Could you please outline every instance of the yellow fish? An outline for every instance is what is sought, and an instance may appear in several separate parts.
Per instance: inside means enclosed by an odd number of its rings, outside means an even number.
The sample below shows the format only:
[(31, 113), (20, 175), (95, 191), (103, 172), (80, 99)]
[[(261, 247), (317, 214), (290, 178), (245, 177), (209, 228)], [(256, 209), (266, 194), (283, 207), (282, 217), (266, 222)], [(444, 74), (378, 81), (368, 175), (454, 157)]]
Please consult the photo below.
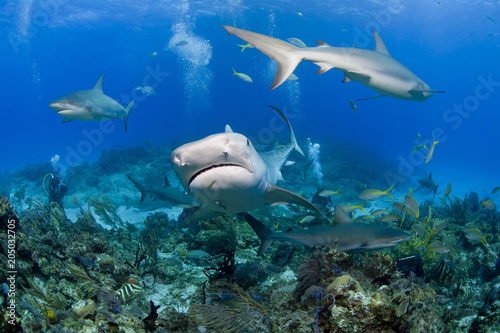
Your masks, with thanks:
[(299, 221), (300, 225), (303, 225), (301, 224), (305, 222), (307, 223), (315, 219), (315, 217), (311, 215), (309, 215), (305, 216), (300, 222)]
[(388, 215), (384, 215), (380, 220), (380, 221), (385, 222), (395, 222), (401, 220), (401, 219), (398, 215), (394, 214), (386, 214)]
[(492, 194), (494, 195), (497, 194), (499, 191), (500, 193), (500, 187), (495, 187), (492, 191), (491, 195)]
[(249, 83), (253, 82), (253, 81), (247, 74), (241, 73), (236, 72), (234, 68), (233, 69), (233, 76), (235, 75), (239, 77), (241, 79), (246, 82), (250, 82)]
[(242, 52), (247, 48), (256, 48), (250, 44), (247, 43), (246, 45), (240, 45), (238, 43), (238, 47), (239, 46), (242, 48), (241, 51)]
[(482, 204), (480, 205), (481, 207), (483, 206), (489, 210), (495, 210), (496, 208), (496, 204), (492, 201), (494, 200), (489, 199), (487, 200), (483, 200)]
[(337, 195), (341, 197), (342, 197), (339, 192), (343, 188), (340, 188), (340, 189), (336, 191), (330, 190), (325, 190), (321, 191), (318, 195), (324, 197), (329, 197), (333, 195)]
[(363, 203), (358, 205), (354, 205), (350, 204), (341, 205), (341, 208), (347, 213), (352, 212), (359, 209), (360, 210), (364, 212), (369, 213), (362, 207), (367, 203), (365, 202)]
[(395, 200), (395, 198), (390, 194), (390, 190), (396, 185), (394, 183), (390, 188), (384, 191), (383, 191), (376, 189), (367, 189), (361, 192), (361, 194), (357, 197), (364, 200), (370, 200), (379, 198), (385, 195)]
[(416, 145), (412, 147), (411, 152), (412, 154), (415, 153), (424, 148), (427, 149), (426, 144), (428, 142), (426, 142), (422, 145)]
[(357, 106), (354, 103), (352, 99), (350, 101), (350, 105), (354, 112), (353, 121), (355, 118), (357, 110)]
[(362, 183), (363, 182), (359, 182), (360, 184), (359, 190), (360, 189), (367, 188), (367, 185)]
[(287, 39), (289, 43), (293, 44), (293, 45), (298, 47), (301, 48), (306, 48), (307, 46), (303, 41), (297, 38), (292, 37)]
[(451, 183), (449, 183), (445, 192), (445, 196), (447, 196), (451, 193), (452, 187), (451, 188)]
[(407, 207), (409, 211), (416, 219), (417, 221), (419, 218), (419, 207), (418, 203), (413, 197), (409, 196), (405, 196), (404, 199), (407, 205)]
[(430, 147), (425, 157), (425, 164), (429, 163), (432, 158), (434, 151), (436, 144), (437, 146), (438, 141), (433, 141), (433, 143)]

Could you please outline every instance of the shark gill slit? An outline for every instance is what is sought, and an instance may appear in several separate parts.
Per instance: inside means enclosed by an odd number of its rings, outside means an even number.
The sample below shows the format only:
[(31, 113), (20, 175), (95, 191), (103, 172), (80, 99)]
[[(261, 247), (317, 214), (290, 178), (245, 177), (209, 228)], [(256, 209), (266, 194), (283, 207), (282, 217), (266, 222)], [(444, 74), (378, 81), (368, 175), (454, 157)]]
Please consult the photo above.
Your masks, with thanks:
[(236, 164), (228, 163), (224, 163), (226, 164), (218, 164), (212, 165), (203, 169), (202, 169), (197, 172), (190, 178), (188, 186), (189, 185), (194, 181), (194, 179), (203, 173), (212, 169), (221, 167), (234, 166), (244, 168), (243, 166)]

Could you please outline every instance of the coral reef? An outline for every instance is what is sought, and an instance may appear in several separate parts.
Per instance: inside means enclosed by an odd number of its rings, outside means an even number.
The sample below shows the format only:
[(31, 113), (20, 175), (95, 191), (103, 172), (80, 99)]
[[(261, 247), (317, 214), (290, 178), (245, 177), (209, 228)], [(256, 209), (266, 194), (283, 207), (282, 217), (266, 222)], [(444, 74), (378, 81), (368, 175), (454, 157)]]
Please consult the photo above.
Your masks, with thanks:
[[(397, 227), (413, 235), (411, 240), (396, 247), (361, 253), (348, 253), (329, 247), (310, 249), (294, 244), (274, 242), (262, 258), (256, 255), (259, 241), (252, 229), (234, 214), (203, 221), (184, 230), (178, 229), (176, 218), (181, 210), (172, 206), (144, 212), (133, 187), (120, 172), (130, 172), (152, 183), (159, 180), (168, 161), (169, 147), (145, 146), (105, 151), (97, 163), (75, 167), (76, 176), (63, 210), (55, 204), (48, 205), (40, 183), (51, 165), (33, 166), (7, 176), (6, 187), (12, 192), (10, 198), (0, 196), (0, 225), (5, 231), (10, 220), (15, 221), (18, 278), (15, 287), (21, 291), (17, 297), (18, 326), (26, 332), (198, 332), (202, 331), (293, 332), (471, 332), (500, 331), (500, 258), (499, 213), (479, 206), (475, 209), (469, 200), (445, 197), (436, 205), (429, 200), (419, 204), (419, 213), (428, 212), (426, 217), (411, 214), (402, 202), (391, 204)], [(367, 154), (321, 142), (321, 168), (324, 189), (343, 190), (322, 206), (327, 217), (333, 219), (330, 204), (359, 203), (360, 186), (367, 183), (385, 186), (381, 170), (390, 170), (390, 166)], [(251, 213), (274, 230), (285, 232), (290, 229), (311, 228), (329, 223), (328, 219), (315, 219), (307, 223), (300, 223), (307, 214), (294, 206), (264, 206)], [(318, 189), (316, 180), (305, 179), (298, 168), (283, 169), (288, 188), (311, 200)], [(421, 258), (420, 269), (397, 267), (406, 256)], [(7, 262), (6, 233), (1, 233), (0, 261)], [(378, 217), (369, 217), (371, 223), (391, 224)], [(5, 270), (0, 270), (4, 282), (7, 276)], [(7, 326), (0, 321), (0, 331)], [(369, 202), (364, 209), (373, 209)]]

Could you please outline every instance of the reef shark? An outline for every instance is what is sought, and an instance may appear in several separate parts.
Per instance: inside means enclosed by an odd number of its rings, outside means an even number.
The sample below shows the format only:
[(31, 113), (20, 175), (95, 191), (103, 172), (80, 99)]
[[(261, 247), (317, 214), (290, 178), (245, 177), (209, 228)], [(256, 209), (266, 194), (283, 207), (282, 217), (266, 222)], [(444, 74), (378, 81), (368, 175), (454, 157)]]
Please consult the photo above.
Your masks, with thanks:
[(184, 207), (193, 207), (199, 204), (193, 200), (191, 196), (186, 193), (171, 187), (166, 175), (164, 175), (165, 185), (162, 187), (151, 186), (148, 188), (138, 182), (128, 175), (126, 175), (128, 178), (136, 187), (141, 193), (141, 197), (140, 202), (143, 202), (147, 197), (152, 198), (153, 201), (158, 200), (169, 202), (175, 206)]
[(278, 69), (271, 87), (271, 90), (282, 84), (292, 73), (298, 64), (303, 60), (311, 61), (320, 67), (317, 73), (322, 74), (333, 68), (340, 70), (346, 74), (343, 82), (357, 81), (370, 88), (380, 93), (380, 95), (357, 100), (371, 99), (386, 96), (404, 100), (417, 101), (424, 101), (436, 93), (443, 93), (443, 91), (434, 91), (429, 86), (406, 67), (391, 56), (378, 33), (374, 29), (373, 33), (376, 45), (375, 50), (368, 50), (355, 48), (335, 47), (329, 45), (322, 41), (318, 41), (318, 47), (300, 47), (272, 37), (234, 27), (223, 25), (222, 27), (229, 33), (237, 36), (255, 47), (278, 63)]
[(244, 135), (232, 132), (228, 125), (224, 133), (214, 134), (200, 140), (188, 143), (181, 146), (173, 151), (170, 158), (174, 170), (184, 187), (200, 205), (194, 209), (184, 211), (180, 218), (180, 226), (183, 227), (199, 220), (217, 217), (226, 213), (241, 213), (253, 210), (267, 203), (272, 205), (290, 203), (300, 205), (310, 209), (321, 215), (320, 211), (312, 203), (300, 196), (283, 188), (276, 186), (277, 181), (282, 178), (280, 170), (294, 148), (303, 155), (302, 151), (298, 145), (291, 126), (285, 115), (278, 109), (271, 106), (285, 122), (288, 126), (290, 132), (289, 141), (286, 145), (278, 145), (268, 152), (258, 153), (251, 142)]
[(436, 184), (434, 180), (432, 178), (432, 172), (431, 172), (428, 177), (423, 177), (417, 180), (420, 185), (414, 192), (414, 193), (419, 190), (423, 188), (424, 188), (432, 192), (433, 192), (433, 202), (439, 185), (440, 184)]
[(70, 93), (49, 103), (49, 107), (54, 110), (60, 115), (64, 117), (63, 123), (74, 120), (89, 121), (108, 120), (114, 118), (123, 118), (125, 131), (127, 131), (127, 121), (130, 111), (135, 103), (133, 99), (126, 108), (115, 100), (103, 93), (102, 87), (104, 75), (99, 78), (93, 89), (87, 90), (83, 90)]
[(274, 232), (266, 226), (246, 212), (243, 216), (262, 241), (257, 255), (262, 255), (267, 248), (276, 240), (285, 241), (300, 244), (308, 247), (335, 246), (337, 249), (345, 251), (352, 250), (371, 250), (394, 246), (409, 239), (410, 235), (404, 232), (394, 229), (374, 224), (358, 223), (353, 222), (340, 206), (336, 204), (335, 209), (335, 220), (333, 226), (329, 226), (313, 228), (302, 230), (294, 230), (287, 232)]

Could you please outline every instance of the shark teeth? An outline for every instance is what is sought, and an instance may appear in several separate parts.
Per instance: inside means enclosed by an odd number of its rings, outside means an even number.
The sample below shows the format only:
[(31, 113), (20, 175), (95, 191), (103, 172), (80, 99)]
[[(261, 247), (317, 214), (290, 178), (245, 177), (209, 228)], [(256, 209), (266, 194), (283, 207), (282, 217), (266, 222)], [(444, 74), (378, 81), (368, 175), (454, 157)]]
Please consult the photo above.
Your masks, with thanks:
[(223, 167), (234, 166), (244, 168), (242, 165), (231, 163), (225, 163), (223, 164), (219, 164), (211, 165), (207, 167), (202, 169), (197, 172), (191, 177), (189, 181), (189, 185), (193, 182), (195, 178), (204, 173), (210, 170), (217, 168)]

